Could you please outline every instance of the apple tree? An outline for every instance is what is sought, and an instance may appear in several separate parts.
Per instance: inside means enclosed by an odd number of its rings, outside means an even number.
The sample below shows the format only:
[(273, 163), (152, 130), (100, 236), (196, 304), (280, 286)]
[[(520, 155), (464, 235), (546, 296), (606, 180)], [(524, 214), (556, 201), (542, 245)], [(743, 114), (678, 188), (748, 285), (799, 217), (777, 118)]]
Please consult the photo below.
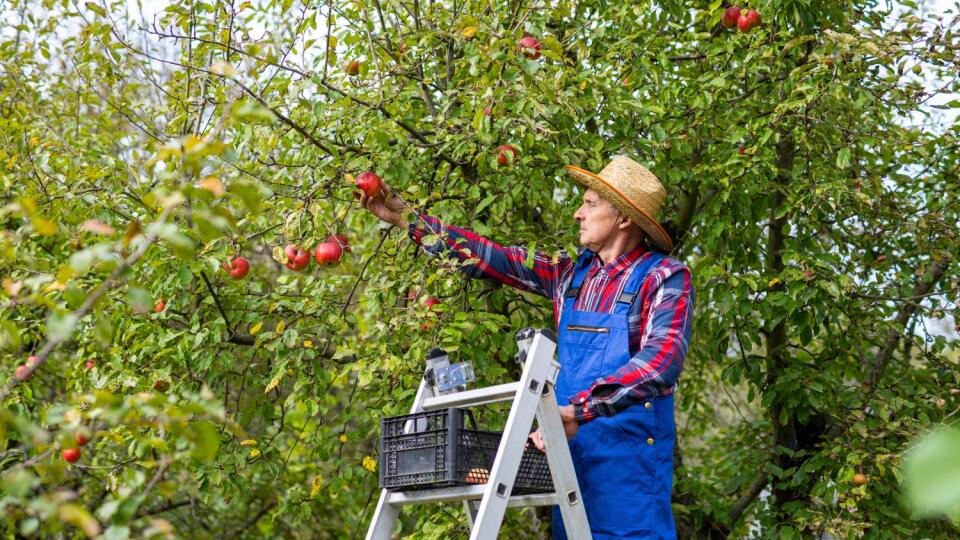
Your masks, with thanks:
[[(379, 419), (407, 412), (431, 347), (472, 362), (484, 386), (516, 378), (514, 331), (555, 324), (550, 301), (463, 276), (459, 262), (429, 257), (400, 230), (386, 226), (358, 207), (355, 193), (376, 174), (416, 209), (507, 243), (558, 255), (576, 251), (572, 216), (581, 192), (562, 172), (567, 163), (599, 171), (614, 153), (627, 153), (656, 172), (671, 193), (664, 213), (678, 231), (676, 256), (691, 268), (697, 291), (696, 328), (679, 389), (674, 511), (683, 538), (784, 537), (895, 538), (957, 534), (948, 518), (913, 516), (900, 500), (903, 459), (912, 440), (955, 417), (960, 403), (957, 342), (959, 188), (958, 6), (935, 11), (910, 0), (755, 0), (739, 7), (728, 1), (430, 2), (172, 1), (153, 8), (122, 0), (11, 2), (0, 6), (7, 24), (0, 32), (0, 275), (0, 376), (0, 505), (4, 530), (27, 537), (230, 537), (351, 538), (363, 535), (376, 502)], [(427, 538), (464, 537), (467, 524), (459, 505), (405, 509), (398, 534)], [(550, 522), (544, 510), (508, 511), (504, 535), (545, 538)], [(483, 426), (497, 430), (506, 410), (490, 406), (477, 416)]]

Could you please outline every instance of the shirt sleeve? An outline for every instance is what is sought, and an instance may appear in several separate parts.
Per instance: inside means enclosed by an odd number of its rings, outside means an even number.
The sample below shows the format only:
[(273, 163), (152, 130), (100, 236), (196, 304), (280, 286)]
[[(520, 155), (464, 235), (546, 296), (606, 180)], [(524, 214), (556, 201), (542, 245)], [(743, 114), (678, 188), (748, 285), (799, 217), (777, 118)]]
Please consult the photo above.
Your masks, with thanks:
[[(462, 228), (442, 223), (439, 219), (422, 213), (409, 227), (408, 236), (428, 253), (435, 256), (444, 256), (471, 263), (461, 268), (470, 277), (488, 278), (518, 289), (553, 299), (561, 283), (561, 278), (573, 265), (572, 259), (562, 251), (556, 258), (540, 252), (534, 252), (532, 269), (524, 264), (528, 257), (528, 249), (523, 246), (502, 246), (484, 237)], [(435, 235), (440, 239), (427, 245), (426, 239)]]
[(640, 403), (654, 396), (663, 395), (671, 391), (680, 375), (690, 339), (693, 322), (694, 294), (690, 272), (685, 266), (680, 265), (677, 270), (664, 280), (661, 285), (648, 293), (650, 299), (643, 336), (640, 347), (630, 361), (613, 373), (596, 380), (590, 388), (573, 396), (570, 400), (574, 407), (578, 423), (585, 423), (599, 416), (612, 416), (635, 404)]

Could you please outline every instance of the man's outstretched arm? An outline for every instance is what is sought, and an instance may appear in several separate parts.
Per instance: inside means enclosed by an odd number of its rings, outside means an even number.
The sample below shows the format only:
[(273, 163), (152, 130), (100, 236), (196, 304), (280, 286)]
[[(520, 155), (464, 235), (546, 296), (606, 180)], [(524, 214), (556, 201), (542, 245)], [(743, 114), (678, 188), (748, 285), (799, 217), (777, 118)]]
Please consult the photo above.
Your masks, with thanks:
[(469, 276), (494, 279), (506, 285), (553, 299), (557, 289), (572, 269), (573, 262), (566, 254), (555, 258), (538, 252), (534, 254), (532, 269), (524, 264), (528, 257), (528, 249), (523, 246), (503, 246), (463, 228), (444, 224), (437, 218), (423, 214), (416, 217), (413, 223), (407, 223), (402, 216), (407, 207), (405, 203), (395, 194), (389, 192), (375, 197), (360, 196), (361, 205), (383, 220), (408, 230), (409, 237), (434, 256), (445, 256), (468, 263), (462, 270)]

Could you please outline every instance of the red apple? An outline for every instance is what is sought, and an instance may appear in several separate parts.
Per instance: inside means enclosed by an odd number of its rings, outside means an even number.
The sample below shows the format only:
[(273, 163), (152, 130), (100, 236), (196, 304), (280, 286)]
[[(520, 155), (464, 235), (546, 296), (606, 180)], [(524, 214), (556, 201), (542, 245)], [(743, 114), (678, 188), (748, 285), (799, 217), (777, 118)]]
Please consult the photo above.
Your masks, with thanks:
[(492, 112), (492, 110), (490, 106), (486, 106), (483, 110), (483, 115), (488, 116), (490, 116)]
[(235, 279), (241, 279), (246, 276), (249, 270), (249, 262), (246, 258), (239, 256), (225, 262), (223, 266), (230, 276)]
[(19, 380), (23, 381), (29, 379), (30, 375), (26, 373), (29, 368), (27, 365), (19, 365), (15, 370), (15, 377)]
[(300, 271), (304, 269), (308, 266), (310, 258), (310, 254), (297, 245), (291, 244), (286, 246), (285, 253), (288, 260), (285, 266), (289, 269), (295, 271)]
[(40, 358), (36, 355), (30, 355), (27, 360), (27, 365), (33, 365), (38, 363)]
[(85, 364), (86, 369), (92, 369), (96, 366), (95, 365), (94, 361), (90, 360), (87, 360)]
[(738, 148), (738, 151), (739, 155), (744, 155), (746, 151), (745, 147), (742, 146)]
[[(509, 165), (512, 161), (516, 159), (516, 149), (510, 145), (499, 145), (497, 148), (498, 153), (497, 157), (497, 161), (498, 165), (503, 166)], [(511, 155), (509, 156), (507, 155), (508, 151)]]
[(62, 455), (63, 459), (69, 463), (73, 463), (79, 460), (81, 456), (81, 452), (79, 448), (68, 448), (63, 450)]
[(441, 303), (440, 300), (434, 297), (429, 297), (424, 301), (424, 305), (430, 308)]
[(328, 235), (326, 242), (331, 242), (336, 243), (342, 248), (344, 252), (351, 252), (352, 250), (349, 244), (348, 240), (345, 235), (341, 234), (337, 234), (335, 235)]
[(154, 309), (155, 313), (159, 313), (163, 311), (165, 308), (165, 300), (161, 298), (156, 303)]
[(356, 186), (360, 188), (368, 197), (374, 197), (380, 192), (382, 184), (381, 178), (374, 173), (369, 171), (360, 174), (356, 177), (355, 182)]
[(323, 265), (332, 265), (337, 263), (342, 259), (343, 251), (339, 243), (327, 241), (328, 242), (319, 243), (315, 249), (314, 257), (317, 263)]
[(741, 8), (738, 6), (731, 6), (726, 9), (723, 14), (721, 20), (723, 27), (730, 28), (737, 25), (741, 12)]
[(738, 19), (738, 28), (744, 33), (761, 24), (761, 19), (759, 13), (754, 10), (749, 10), (748, 12), (742, 13)]
[(538, 59), (541, 55), (540, 51), (541, 47), (539, 41), (532, 36), (524, 36), (519, 42), (519, 47), (523, 50), (523, 54), (528, 58), (534, 60)]
[(75, 438), (76, 442), (79, 446), (83, 446), (87, 444), (88, 443), (90, 439), (82, 433), (80, 432), (76, 432), (75, 434)]
[(357, 60), (353, 60), (345, 65), (345, 69), (348, 75), (354, 76), (359, 75), (361, 63)]
[(159, 392), (165, 392), (169, 387), (169, 381), (162, 379), (158, 379), (153, 383), (152, 388)]

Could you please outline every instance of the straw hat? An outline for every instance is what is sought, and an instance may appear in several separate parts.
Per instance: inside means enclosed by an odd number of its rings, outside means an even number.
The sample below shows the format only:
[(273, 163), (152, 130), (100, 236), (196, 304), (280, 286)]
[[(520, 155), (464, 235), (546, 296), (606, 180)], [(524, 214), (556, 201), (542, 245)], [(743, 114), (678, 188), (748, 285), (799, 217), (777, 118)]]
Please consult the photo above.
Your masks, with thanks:
[(668, 253), (672, 250), (673, 244), (667, 232), (658, 224), (657, 215), (666, 197), (666, 190), (653, 173), (635, 161), (625, 156), (617, 155), (598, 174), (567, 164), (565, 168), (577, 182), (596, 191), (642, 228), (654, 244)]

